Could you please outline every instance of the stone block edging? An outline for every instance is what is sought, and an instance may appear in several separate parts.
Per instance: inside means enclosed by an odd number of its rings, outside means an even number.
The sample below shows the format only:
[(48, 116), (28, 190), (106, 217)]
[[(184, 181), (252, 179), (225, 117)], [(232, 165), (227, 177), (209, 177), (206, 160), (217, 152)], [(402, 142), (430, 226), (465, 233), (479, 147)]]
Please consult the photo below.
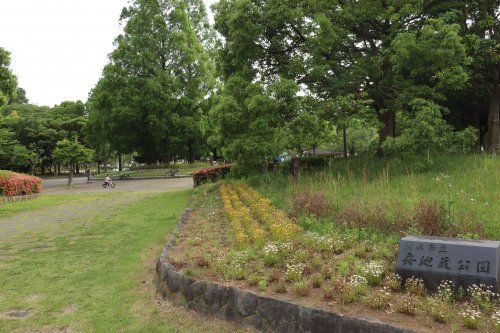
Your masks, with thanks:
[(267, 331), (289, 333), (405, 333), (416, 333), (412, 331), (387, 324), (375, 319), (369, 318), (344, 316), (319, 308), (306, 307), (288, 300), (265, 296), (260, 296), (253, 292), (235, 287), (222, 285), (209, 281), (200, 281), (176, 271), (175, 267), (168, 262), (168, 255), (175, 243), (176, 235), (180, 226), (188, 221), (193, 209), (186, 209), (182, 214), (179, 222), (174, 230), (159, 259), (156, 266), (156, 292), (165, 299), (171, 301), (174, 305), (185, 306), (198, 312), (226, 321), (236, 322), (246, 326), (251, 326), (262, 331)]
[(40, 194), (36, 193), (36, 194), (25, 195), (19, 196), (14, 196), (10, 197), (6, 196), (0, 196), (0, 205), (3, 204), (12, 202), (16, 202), (25, 201), (33, 199), (38, 198)]

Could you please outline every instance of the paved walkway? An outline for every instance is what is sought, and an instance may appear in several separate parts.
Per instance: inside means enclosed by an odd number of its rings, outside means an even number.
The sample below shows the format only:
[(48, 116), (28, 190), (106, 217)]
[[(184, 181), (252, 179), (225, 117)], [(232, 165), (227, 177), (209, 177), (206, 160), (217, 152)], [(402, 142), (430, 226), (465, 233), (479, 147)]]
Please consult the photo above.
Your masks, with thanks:
[(103, 182), (102, 180), (96, 180), (91, 184), (86, 184), (86, 178), (82, 177), (74, 179), (73, 187), (70, 189), (66, 189), (67, 179), (63, 178), (51, 178), (43, 180), (43, 193), (52, 194), (77, 193), (92, 192), (117, 191), (147, 191), (158, 192), (171, 191), (183, 189), (188, 189), (193, 187), (193, 182), (192, 178), (183, 178), (163, 179), (165, 178), (154, 179), (114, 181), (116, 185), (115, 189), (103, 189), (101, 186)]

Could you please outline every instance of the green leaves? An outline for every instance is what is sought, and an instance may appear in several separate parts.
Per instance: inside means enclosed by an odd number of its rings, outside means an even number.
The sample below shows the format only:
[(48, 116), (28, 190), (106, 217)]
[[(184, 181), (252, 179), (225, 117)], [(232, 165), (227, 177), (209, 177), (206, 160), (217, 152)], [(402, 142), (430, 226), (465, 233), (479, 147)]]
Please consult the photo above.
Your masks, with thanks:
[(76, 140), (63, 139), (62, 141), (57, 142), (56, 147), (53, 154), (55, 160), (61, 163), (68, 164), (87, 163), (92, 161), (93, 155), (93, 151), (87, 148)]
[(445, 122), (442, 116), (444, 109), (435, 103), (423, 99), (415, 98), (409, 105), (410, 109), (409, 112), (397, 112), (397, 122), (400, 126), (399, 135), (394, 138), (388, 138), (384, 144), (384, 147), (387, 151), (395, 153), (400, 152), (411, 152), (420, 153), (446, 151), (459, 151), (461, 152), (470, 150), (475, 143), (477, 134), (475, 130), (470, 128), (457, 132), (453, 131), (453, 127)]
[(151, 0), (135, 0), (122, 14), (122, 19), (125, 24), (125, 33), (117, 38), (117, 47), (110, 56), (110, 64), (105, 68), (103, 76), (93, 91), (89, 101), (90, 115), (89, 132), (92, 132), (92, 144), (97, 147), (101, 143), (109, 143), (113, 149), (121, 153), (138, 152), (140, 161), (150, 163), (160, 161), (169, 162), (175, 154), (187, 158), (188, 151), (192, 153), (202, 145), (202, 125), (204, 100), (211, 94), (214, 84), (214, 65), (209, 57), (210, 51), (204, 47), (211, 47), (215, 44), (213, 32), (208, 24), (205, 8), (201, 0), (178, 1), (174, 0), (159, 2)]
[[(215, 109), (247, 120), (257, 116), (269, 122), (270, 130), (280, 128), (280, 137), (286, 137), (286, 143), (274, 147), (276, 155), (282, 149), (307, 149), (324, 140), (323, 133), (331, 132), (333, 127), (339, 129), (352, 127), (357, 128), (366, 123), (367, 130), (361, 137), (372, 138), (372, 128), (380, 127), (379, 142), (383, 143), (387, 137), (403, 133), (413, 126), (417, 126), (410, 136), (413, 143), (419, 140), (422, 147), (444, 146), (426, 137), (423, 133), (440, 131), (451, 132), (454, 128), (442, 118), (448, 111), (448, 97), (470, 86), (471, 73), (467, 68), (473, 64), (466, 47), (467, 39), (478, 49), (480, 44), (471, 37), (464, 37), (462, 25), (475, 24), (466, 20), (456, 21), (464, 7), (479, 8), (479, 2), (465, 5), (454, 2), (425, 2), (414, 0), (375, 1), (371, 0), (349, 1), (320, 0), (316, 1), (291, 0), (283, 1), (222, 0), (215, 7), (215, 26), (224, 39), (220, 52), (221, 75), (228, 87), (223, 93), (231, 95), (234, 106)], [(247, 87), (256, 86), (255, 97), (241, 95), (241, 90), (232, 89), (235, 78), (248, 82)], [(398, 149), (412, 149), (413, 145), (400, 142)], [(233, 138), (240, 138), (244, 130), (238, 126)], [(279, 93), (283, 89), (286, 103), (280, 103)], [(483, 26), (493, 27), (491, 20), (485, 20)], [(233, 137), (233, 131), (222, 131), (228, 136)], [(286, 82), (290, 82), (301, 89), (293, 89)], [(226, 121), (231, 116), (225, 115), (218, 118)], [(464, 124), (453, 124), (460, 128), (467, 128)], [(256, 119), (249, 122), (261, 123)]]
[(429, 19), (420, 31), (402, 33), (398, 34), (392, 43), (392, 54), (391, 59), (396, 73), (401, 80), (410, 81), (414, 85), (425, 84), (429, 86), (438, 88), (442, 91), (451, 90), (458, 90), (464, 87), (468, 79), (468, 75), (465, 66), (469, 64), (471, 60), (466, 54), (466, 49), (459, 34), (459, 26), (447, 24), (440, 20)]
[(4, 49), (0, 47), (0, 108), (7, 104), (11, 98), (16, 96), (17, 83), (17, 79), (11, 71), (9, 67), (10, 65), (10, 53)]

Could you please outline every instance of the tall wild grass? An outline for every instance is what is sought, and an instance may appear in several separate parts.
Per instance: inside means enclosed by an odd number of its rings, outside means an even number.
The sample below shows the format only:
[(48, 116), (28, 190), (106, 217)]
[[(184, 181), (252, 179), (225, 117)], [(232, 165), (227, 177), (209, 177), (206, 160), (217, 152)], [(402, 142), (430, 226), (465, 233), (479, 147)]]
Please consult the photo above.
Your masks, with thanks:
[(435, 235), (500, 239), (500, 158), (494, 155), (464, 154), (442, 154), (422, 161), (415, 158), (393, 158), (355, 157), (347, 159), (335, 159), (324, 170), (304, 172), (296, 178), (283, 174), (271, 173), (249, 176), (246, 180), (280, 207), (299, 217), (308, 216), (327, 218), (334, 224), (379, 229), (404, 233), (417, 233)]

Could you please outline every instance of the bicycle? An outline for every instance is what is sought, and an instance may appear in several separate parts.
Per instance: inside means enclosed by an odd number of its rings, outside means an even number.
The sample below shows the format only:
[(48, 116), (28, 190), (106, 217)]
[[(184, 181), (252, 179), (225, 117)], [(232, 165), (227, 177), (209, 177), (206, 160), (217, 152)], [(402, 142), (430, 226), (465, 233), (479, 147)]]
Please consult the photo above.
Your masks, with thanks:
[(178, 169), (168, 169), (165, 174), (165, 177), (168, 178), (173, 178), (180, 177), (180, 173)]
[(108, 188), (115, 188), (115, 184), (111, 182), (107, 182), (109, 183), (103, 183), (102, 186), (103, 189)]

